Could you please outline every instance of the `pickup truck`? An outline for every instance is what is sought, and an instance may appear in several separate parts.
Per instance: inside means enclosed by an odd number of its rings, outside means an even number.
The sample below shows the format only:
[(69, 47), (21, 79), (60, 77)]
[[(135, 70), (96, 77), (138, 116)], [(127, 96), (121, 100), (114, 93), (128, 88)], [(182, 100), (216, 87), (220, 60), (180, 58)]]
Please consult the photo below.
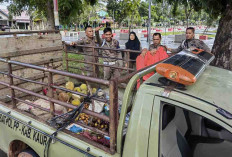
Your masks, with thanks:
[[(0, 61), (9, 64), (9, 73), (1, 73), (9, 76), (10, 81), (7, 83), (0, 81), (0, 84), (6, 86), (11, 89), (12, 104), (0, 103), (0, 149), (7, 153), (9, 157), (22, 156), (25, 154), (32, 156), (66, 157), (80, 156), (117, 157), (121, 156), (126, 157), (185, 157), (189, 156), (196, 157), (229, 157), (232, 153), (232, 79), (232, 72), (209, 65), (198, 79), (195, 84), (180, 89), (173, 85), (163, 85), (159, 80), (162, 76), (157, 73), (141, 84), (139, 89), (135, 92), (137, 81), (147, 74), (156, 71), (157, 64), (154, 65), (125, 77), (109, 81), (98, 79), (94, 79), (89, 77), (62, 71), (4, 59), (1, 58)], [(107, 117), (85, 110), (82, 111), (109, 121), (110, 129), (109, 128), (110, 143), (109, 147), (101, 145), (82, 136), (63, 129), (56, 134), (57, 129), (35, 116), (17, 109), (14, 105), (16, 101), (24, 101), (14, 97), (14, 90), (24, 92), (51, 102), (51, 106), (55, 103), (71, 108), (76, 109), (77, 107), (55, 100), (52, 95), (46, 96), (17, 87), (12, 84), (11, 65), (15, 64), (34, 69), (48, 72), (51, 74), (58, 74), (82, 80), (110, 86), (110, 116), (107, 120)], [(130, 79), (126, 87), (123, 98), (120, 114), (117, 113), (118, 109), (118, 102), (117, 83), (121, 83), (126, 77)], [(48, 85), (49, 89), (56, 88), (50, 80)], [(130, 116), (128, 123), (124, 123), (128, 112)]]

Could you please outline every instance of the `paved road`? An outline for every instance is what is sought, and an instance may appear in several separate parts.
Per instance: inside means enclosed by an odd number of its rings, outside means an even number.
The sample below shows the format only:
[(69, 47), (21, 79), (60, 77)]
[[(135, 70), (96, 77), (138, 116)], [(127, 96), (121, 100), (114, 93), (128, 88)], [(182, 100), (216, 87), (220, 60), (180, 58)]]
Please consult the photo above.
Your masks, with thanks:
[(7, 156), (1, 149), (0, 152), (0, 157), (7, 157)]
[[(175, 36), (173, 35), (169, 35), (167, 36), (163, 36), (162, 39), (161, 44), (164, 45), (168, 46), (170, 48), (177, 48), (180, 44), (181, 43), (176, 43), (174, 42), (175, 38)], [(124, 49), (125, 47), (125, 42), (126, 44), (127, 40), (120, 40), (119, 39), (120, 31), (118, 30), (116, 30), (116, 34), (115, 39), (119, 40), (119, 44), (120, 44), (120, 48)], [(147, 38), (145, 38), (142, 34), (140, 40), (142, 48), (148, 48)], [(68, 37), (62, 36), (62, 40), (67, 42), (68, 43), (74, 41), (75, 41), (79, 38), (75, 37)], [(214, 39), (210, 39), (208, 40), (204, 40), (204, 41), (212, 50), (213, 42), (214, 44)], [(202, 33), (203, 31), (202, 29), (201, 31), (197, 31), (197, 33)], [(103, 32), (104, 31), (100, 31), (100, 37)], [(135, 30), (134, 30), (135, 32), (137, 31)], [(216, 33), (211, 33), (214, 34)]]

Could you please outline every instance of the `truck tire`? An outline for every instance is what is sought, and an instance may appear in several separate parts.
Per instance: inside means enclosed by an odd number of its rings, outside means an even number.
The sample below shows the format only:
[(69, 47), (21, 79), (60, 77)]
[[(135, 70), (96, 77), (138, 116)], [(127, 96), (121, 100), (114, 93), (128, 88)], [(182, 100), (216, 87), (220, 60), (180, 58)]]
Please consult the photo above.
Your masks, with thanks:
[(28, 149), (24, 150), (20, 153), (19, 153), (17, 157), (39, 157), (35, 151), (31, 149)]

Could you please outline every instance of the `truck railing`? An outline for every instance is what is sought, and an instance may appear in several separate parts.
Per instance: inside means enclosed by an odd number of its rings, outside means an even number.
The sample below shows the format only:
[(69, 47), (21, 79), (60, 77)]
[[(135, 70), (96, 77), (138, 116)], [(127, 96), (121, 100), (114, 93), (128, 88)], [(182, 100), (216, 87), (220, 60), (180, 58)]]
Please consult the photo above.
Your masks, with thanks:
[(39, 31), (22, 31), (8, 32), (2, 32), (1, 31), (0, 36), (3, 35), (12, 35), (17, 36), (17, 34), (37, 34), (41, 35), (42, 34), (54, 33), (58, 33), (61, 31), (57, 30), (41, 30)]
[[(122, 83), (127, 83), (127, 87), (124, 94), (122, 106), (121, 110), (120, 121), (124, 123), (119, 124), (117, 132), (117, 153), (121, 152), (122, 148), (123, 131), (126, 114), (131, 110), (132, 106), (130, 105), (133, 100), (130, 96), (131, 96), (133, 92), (135, 92), (138, 79), (141, 85), (144, 81), (142, 77), (149, 73), (155, 71), (155, 66), (162, 61), (159, 62), (154, 64), (150, 66), (144, 68), (137, 71), (134, 69), (129, 68), (129, 66), (125, 67), (123, 67), (107, 66), (109, 67), (117, 69), (126, 70), (128, 73), (126, 75), (113, 79), (117, 85), (121, 84)], [(67, 54), (72, 53), (82, 55), (92, 56), (101, 58), (105, 57), (97, 54), (96, 55), (95, 49), (102, 50), (107, 50), (118, 51), (126, 53), (126, 59), (116, 58), (111, 58), (114, 59), (121, 60), (125, 62), (126, 62), (128, 66), (131, 62), (136, 60), (130, 60), (130, 53), (134, 52), (137, 53), (141, 53), (140, 51), (136, 51), (123, 49), (113, 49), (109, 48), (97, 47), (82, 45), (76, 45), (76, 47), (87, 48), (92, 48), (93, 50), (92, 49), (93, 54), (80, 53), (75, 49), (70, 49), (73, 47), (68, 44), (64, 44), (65, 46), (64, 51), (65, 49), (66, 70), (68, 71), (70, 67), (68, 66), (69, 64), (68, 63), (69, 61), (73, 61), (81, 63), (86, 63), (91, 64), (94, 66), (106, 66), (106, 65), (98, 63), (92, 63), (81, 60), (69, 59)], [(95, 77), (99, 77), (98, 72), (97, 74), (94, 70), (95, 76)], [(173, 55), (169, 54), (167, 55), (171, 56)], [(129, 79), (131, 81), (128, 83)], [(111, 57), (107, 57), (105, 58), (109, 58)], [(93, 68), (96, 69), (96, 67)], [(115, 102), (116, 103), (117, 99)]]
[[(88, 69), (78, 67), (70, 66), (69, 63), (72, 62), (89, 64), (93, 66), (93, 71), (91, 71), (89, 72), (93, 72), (93, 76), (99, 78), (99, 67), (109, 67), (113, 69), (117, 69), (126, 71), (128, 73), (126, 74), (136, 71), (136, 69), (130, 68), (130, 66), (131, 62), (135, 62), (137, 60), (131, 60), (130, 57), (130, 53), (141, 53), (141, 51), (130, 50), (124, 49), (116, 49), (93, 46), (81, 45), (70, 46), (69, 44), (65, 43), (64, 42), (65, 59), (66, 67), (66, 71), (70, 71), (70, 69), (76, 69), (89, 71)], [(100, 55), (97, 52), (96, 54), (96, 50), (108, 50), (115, 51), (119, 53), (123, 52), (125, 55), (125, 57), (123, 58), (111, 57), (107, 57)], [(106, 65), (98, 62), (98, 58), (102, 58), (102, 59), (106, 58), (113, 59), (124, 62), (124, 63), (128, 65), (125, 67), (124, 65), (122, 66)], [(95, 57), (95, 62), (90, 62), (83, 60), (77, 59), (73, 59), (69, 58), (68, 54), (75, 54), (85, 56), (90, 56)], [(92, 50), (92, 54), (89, 54), (81, 52), (78, 51), (78, 48), (91, 48)]]
[[(138, 82), (138, 80), (140, 80), (140, 84), (142, 84), (144, 80), (143, 81), (143, 76), (144, 76), (152, 72), (153, 72), (157, 71), (155, 69), (156, 65), (162, 62), (163, 60), (154, 64), (139, 70), (140, 71), (134, 72), (133, 72), (125, 76), (118, 79), (118, 83), (121, 83), (127, 81), (125, 80), (130, 80), (128, 83), (124, 93), (123, 100), (123, 104), (121, 109), (121, 113), (119, 121), (124, 122), (125, 122), (126, 114), (131, 111), (132, 106), (131, 101), (132, 103), (132, 99), (130, 97), (132, 94)], [(117, 136), (117, 151), (118, 153), (121, 152), (122, 148), (123, 134), (123, 128), (125, 127), (125, 123), (121, 123), (118, 125)], [(171, 56), (170, 54), (169, 56)]]
[[(73, 109), (77, 108), (69, 103), (63, 102), (58, 100), (54, 98), (54, 93), (53, 89), (57, 89), (79, 95), (84, 96), (88, 96), (85, 94), (73, 91), (54, 85), (53, 80), (53, 75), (60, 75), (69, 77), (84, 81), (94, 82), (95, 83), (104, 85), (109, 86), (110, 100), (102, 99), (94, 97), (92, 98), (105, 103), (109, 103), (110, 108), (109, 113), (110, 111), (109, 117), (83, 108), (83, 113), (99, 118), (105, 121), (109, 122), (109, 133), (96, 128), (91, 127), (87, 125), (77, 122), (77, 124), (92, 130), (98, 133), (106, 135), (110, 137), (110, 148), (99, 144), (86, 138), (80, 138), (80, 139), (97, 147), (109, 153), (114, 154), (116, 149), (116, 140), (118, 120), (119, 119), (118, 110), (118, 90), (117, 79), (110, 80), (106, 80), (75, 74), (63, 71), (52, 69), (52, 67), (43, 67), (35, 65), (20, 62), (2, 58), (0, 58), (0, 62), (6, 63), (8, 66), (8, 72), (0, 72), (0, 73), (9, 77), (9, 83), (4, 82), (0, 80), (0, 85), (8, 87), (11, 91), (11, 95), (9, 96), (12, 100), (13, 108), (16, 108), (17, 101), (22, 102), (31, 106), (38, 108), (47, 112), (54, 116), (57, 115), (55, 112), (54, 104), (59, 104), (59, 105)], [(12, 66), (14, 65), (21, 66), (25, 68), (30, 68), (36, 70), (42, 71), (48, 73), (48, 82), (46, 83), (38, 81), (32, 80), (27, 79), (19, 76), (14, 75), (12, 72)], [(48, 88), (48, 93), (46, 97), (46, 95), (42, 95), (38, 93), (14, 85), (14, 79), (17, 79), (44, 86)], [(49, 101), (50, 105), (50, 110), (46, 109), (35, 104), (16, 97), (15, 91), (17, 91), (43, 99)]]

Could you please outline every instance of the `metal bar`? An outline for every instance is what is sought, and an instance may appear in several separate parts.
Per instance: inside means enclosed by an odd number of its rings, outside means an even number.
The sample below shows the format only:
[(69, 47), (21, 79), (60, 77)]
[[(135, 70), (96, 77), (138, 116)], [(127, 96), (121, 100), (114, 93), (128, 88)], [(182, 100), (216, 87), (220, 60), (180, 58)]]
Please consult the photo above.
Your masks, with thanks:
[(116, 111), (118, 111), (117, 104), (117, 92), (116, 94), (117, 87), (116, 82), (113, 80), (111, 80), (110, 83), (110, 106), (109, 104), (110, 108), (110, 116), (109, 114), (110, 120), (109, 132), (110, 136), (110, 151), (113, 153), (115, 153), (116, 145), (116, 134), (117, 122), (117, 118)]
[(64, 45), (65, 57), (66, 65), (66, 69), (67, 73), (69, 71), (68, 60), (68, 56), (67, 47), (68, 46)]
[(51, 47), (45, 48), (35, 49), (31, 50), (19, 51), (8, 53), (2, 53), (1, 52), (0, 57), (4, 58), (7, 57), (15, 57), (28, 55), (37, 54), (48, 52), (55, 51), (60, 51), (64, 48), (61, 46), (57, 46), (55, 47)]
[(90, 130), (95, 132), (98, 133), (108, 136), (109, 136), (109, 133), (98, 129), (87, 125), (80, 122), (76, 122), (76, 124), (77, 124), (88, 129), (90, 129)]
[(70, 77), (82, 80), (87, 81), (93, 82), (105, 85), (109, 85), (109, 81), (107, 80), (100, 79), (86, 76), (75, 74), (59, 70), (52, 69), (44, 67), (34, 65), (20, 62), (16, 61), (7, 61), (6, 59), (0, 58), (0, 62), (4, 62), (13, 64), (23, 66), (25, 67), (34, 69), (43, 71), (47, 72), (51, 72), (57, 74)]
[[(122, 58), (110, 57), (109, 57), (98, 55), (94, 55), (83, 53), (78, 52), (80, 51), (68, 51), (68, 53), (76, 54), (81, 55), (92, 56), (100, 58), (104, 58), (115, 59), (125, 61), (127, 61)], [(135, 61), (137, 60), (135, 60), (129, 59), (130, 62)]]
[(18, 98), (9, 96), (11, 99), (16, 99), (18, 101), (26, 104), (34, 107), (42, 110), (48, 112), (50, 112), (50, 110), (42, 107), (38, 105), (31, 102), (25, 101)]
[(7, 75), (8, 77), (8, 72), (4, 72), (0, 71), (0, 74)]
[(85, 113), (92, 116), (99, 118), (107, 122), (110, 122), (110, 118), (109, 117), (95, 112), (85, 109), (83, 109), (83, 113)]
[[(48, 95), (50, 98), (54, 98), (54, 94), (53, 89), (51, 86), (53, 85), (53, 76), (51, 72), (49, 72), (48, 75)], [(55, 111), (54, 102), (49, 101), (50, 105), (50, 111), (51, 115), (54, 115)]]
[(42, 33), (59, 33), (59, 30), (42, 30), (40, 31), (27, 31), (13, 32), (1, 32), (0, 35), (10, 35), (23, 34), (27, 34)]
[[(94, 47), (96, 49), (110, 50), (115, 51), (128, 52), (141, 53), (141, 51), (132, 50), (124, 49), (115, 49), (103, 47), (90, 46), (84, 45), (74, 45), (78, 47), (89, 48), (93, 48)], [(70, 44), (65, 43), (65, 45), (69, 46), (67, 47), (73, 47), (69, 45)]]
[[(22, 98), (28, 96), (30, 96), (30, 94), (21, 92), (21, 93), (16, 94), (17, 99), (18, 98)], [(31, 90), (32, 92), (37, 93), (41, 92), (43, 89), (42, 87), (39, 87)], [(58, 85), (60, 85), (65, 83), (65, 80), (60, 80), (55, 83)], [(2, 98), (4, 99), (1, 99), (1, 101), (6, 102), (10, 102), (11, 100), (10, 98), (10, 100), (6, 98)], [(8, 86), (5, 87), (10, 88)]]
[[(93, 64), (92, 63), (93, 69), (93, 76), (96, 77), (97, 77), (97, 66)], [(92, 47), (92, 52), (93, 56), (94, 56), (96, 55), (94, 47)], [(95, 61), (97, 64), (97, 57), (94, 57), (94, 62)]]
[[(11, 63), (8, 62), (8, 76), (10, 80), (10, 84), (9, 82), (10, 85), (14, 85), (14, 81), (12, 75), (11, 77), (12, 73), (12, 67)], [(16, 107), (16, 100), (14, 99), (12, 99), (12, 104), (15, 109)], [(15, 93), (14, 89), (11, 89), (11, 96), (14, 97), (15, 97)]]
[(71, 104), (60, 101), (52, 98), (48, 97), (47, 96), (32, 92), (29, 90), (25, 89), (12, 85), (8, 84), (4, 82), (0, 81), (0, 84), (8, 87), (22, 92), (27, 94), (35, 96), (48, 101), (51, 101), (62, 106), (74, 109), (77, 108)]
[[(52, 62), (51, 61), (49, 58), (49, 60), (39, 61), (41, 62), (29, 63), (22, 63), (25, 64), (34, 65), (35, 66), (47, 64)], [(22, 67), (24, 65), (20, 65), (18, 66), (13, 66), (12, 69), (14, 71), (18, 70), (25, 69), (24, 67), (26, 66)], [(53, 61), (53, 62), (57, 62), (62, 61), (62, 58), (55, 58)], [(8, 70), (3, 68), (1, 69), (0, 70), (1, 71), (6, 71)], [(16, 62), (18, 61), (13, 61), (11, 62)], [(18, 62), (20, 63), (21, 63), (23, 62)], [(1, 62), (1, 58), (0, 60)], [(11, 63), (13, 64), (15, 63)]]
[(89, 64), (94, 64), (100, 66), (110, 67), (114, 69), (119, 69), (126, 70), (130, 69), (128, 70), (133, 71), (135, 70), (130, 68), (119, 67), (107, 65), (102, 64), (98, 63), (91, 62), (87, 62), (83, 60), (71, 59), (67, 59), (70, 61), (79, 62)]
[(156, 65), (162, 62), (164, 60), (160, 61), (151, 65), (141, 69), (137, 71), (135, 71), (131, 73), (128, 74), (128, 75), (120, 77), (119, 79), (118, 77), (118, 83), (122, 83), (129, 80), (130, 79), (136, 74), (141, 72), (145, 70), (147, 70), (155, 65)]
[(48, 86), (48, 84), (41, 82), (28, 79), (24, 78), (11, 74), (12, 77), (17, 79), (22, 80), (26, 82), (29, 82), (42, 85), (47, 86)]
[[(87, 95), (79, 92), (74, 91), (61, 87), (53, 85), (50, 87), (62, 90), (66, 92), (68, 92), (79, 95), (85, 97), (87, 97)], [(95, 97), (92, 97), (92, 99), (106, 103), (108, 103), (108, 100)]]
[[(24, 79), (25, 80), (18, 79), (22, 77), (20, 77), (16, 76), (16, 78), (15, 75), (11, 74), (13, 75), (11, 76), (15, 78), (19, 80), (15, 81), (14, 80), (14, 85), (18, 85), (32, 81), (30, 82), (34, 83), (37, 83), (43, 85), (41, 84), (46, 85), (48, 84), (36, 81), (34, 82), (34, 80), (38, 80), (46, 77), (48, 76), (43, 74), (37, 73), (36, 76), (31, 77), (27, 78), (21, 78)], [(1, 88), (0, 86), (0, 90), (3, 89), (8, 88), (4, 86), (2, 86)]]
[[(127, 83), (127, 87), (124, 94), (123, 100), (123, 104), (121, 109), (120, 118), (120, 122), (125, 122), (126, 116), (127, 111), (129, 106), (130, 106), (131, 102), (130, 96), (132, 95), (133, 90), (136, 85), (138, 79), (140, 79), (147, 74), (149, 74), (151, 72), (155, 71), (155, 68), (158, 63), (156, 63), (150, 66), (145, 68), (145, 70), (139, 72), (134, 75), (132, 79)], [(118, 127), (117, 138), (117, 152), (121, 152), (123, 143), (122, 144), (123, 138), (123, 129), (125, 125), (124, 123), (119, 123)], [(125, 78), (122, 79), (125, 80)], [(121, 79), (120, 81), (122, 81)]]
[(142, 85), (143, 81), (143, 77), (141, 78), (140, 78), (139, 82), (140, 80), (140, 85)]
[[(0, 81), (0, 84), (3, 85), (7, 86), (8, 87), (22, 92), (25, 93), (35, 96), (48, 101), (50, 102), (50, 101), (52, 102), (60, 105), (66, 107), (73, 109), (77, 108), (75, 107), (77, 106), (71, 105), (71, 104), (60, 101), (46, 96), (32, 92), (29, 90), (25, 89), (12, 85)], [(110, 121), (109, 117), (105, 116), (106, 115), (102, 115), (86, 109), (83, 109), (83, 113), (85, 113), (92, 116), (99, 118), (107, 122), (111, 122)]]
[[(67, 52), (69, 53), (82, 55), (91, 56), (102, 58), (106, 58), (120, 60), (125, 60), (121, 58), (112, 57), (108, 57), (99, 55), (95, 55), (83, 53), (80, 53), (77, 51), (69, 51)], [(79, 53), (75, 53), (77, 52)]]
[[(127, 61), (126, 59), (127, 65), (127, 72), (129, 72), (130, 64), (129, 60), (130, 58), (130, 53), (128, 52), (126, 52), (127, 56)], [(134, 70), (133, 69), (133, 71), (134, 71)]]

